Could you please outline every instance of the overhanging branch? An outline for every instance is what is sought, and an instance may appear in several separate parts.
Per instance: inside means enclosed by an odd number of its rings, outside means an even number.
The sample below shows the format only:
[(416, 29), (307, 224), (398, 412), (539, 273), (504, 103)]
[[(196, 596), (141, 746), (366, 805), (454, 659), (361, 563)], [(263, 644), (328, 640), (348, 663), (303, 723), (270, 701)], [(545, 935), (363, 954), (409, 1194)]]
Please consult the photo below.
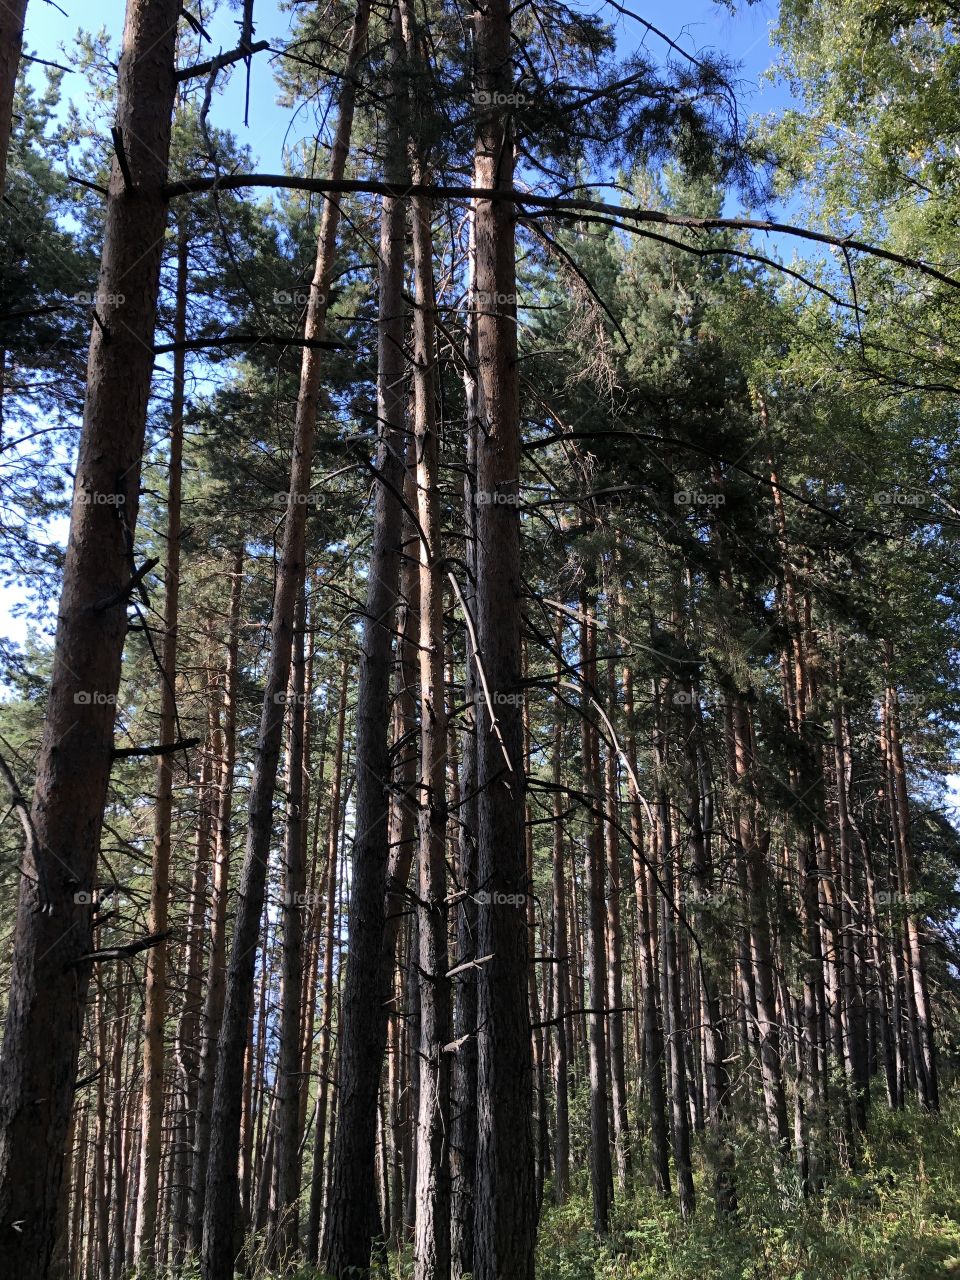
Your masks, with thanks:
[(705, 231), (724, 230), (755, 231), (786, 235), (816, 243), (866, 254), (922, 274), (955, 288), (960, 288), (960, 280), (926, 262), (847, 236), (839, 236), (791, 224), (762, 219), (687, 216), (657, 210), (633, 208), (590, 199), (540, 195), (511, 188), (490, 189), (456, 185), (406, 184), (372, 180), (333, 180), (278, 174), (226, 174), (216, 178), (202, 177), (185, 179), (168, 184), (163, 190), (168, 199), (207, 191), (263, 187), (295, 189), (330, 195), (366, 194), (404, 198), (449, 199), (509, 202), (521, 207), (574, 218), (583, 213), (595, 213), (640, 225), (653, 224)]

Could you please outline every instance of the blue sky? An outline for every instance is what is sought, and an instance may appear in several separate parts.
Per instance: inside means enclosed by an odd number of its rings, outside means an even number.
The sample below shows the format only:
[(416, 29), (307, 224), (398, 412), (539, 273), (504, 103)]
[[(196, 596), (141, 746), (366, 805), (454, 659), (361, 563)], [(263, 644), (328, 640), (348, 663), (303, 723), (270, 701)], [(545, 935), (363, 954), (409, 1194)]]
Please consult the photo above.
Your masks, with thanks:
[[(650, 1), (636, 0), (636, 11), (692, 54), (704, 49), (717, 49), (742, 66), (737, 84), (746, 112), (767, 112), (781, 109), (790, 99), (784, 87), (763, 82), (763, 75), (773, 60), (769, 34), (777, 8), (767, 0), (744, 6), (737, 12), (705, 0)], [(275, 172), (281, 167), (282, 146), (309, 131), (307, 118), (291, 127), (291, 111), (276, 105), (276, 91), (266, 54), (254, 58), (251, 86), (250, 128), (243, 127), (244, 73), (242, 65), (234, 69), (211, 114), (218, 126), (232, 129), (251, 148), (262, 171)], [(90, 0), (58, 0), (59, 8), (42, 0), (29, 0), (25, 43), (32, 54), (53, 61), (61, 60), (61, 51), (72, 47), (78, 27), (91, 31), (103, 25), (117, 45), (123, 22), (124, 0), (98, 0), (93, 14)], [(256, 35), (277, 47), (289, 29), (291, 13), (281, 11), (278, 0), (255, 0)], [(236, 47), (238, 35), (237, 14), (224, 5), (205, 24), (212, 38), (209, 48), (215, 52)], [(632, 50), (642, 38), (655, 51), (660, 42), (631, 20), (598, 1), (589, 7), (617, 21), (618, 38), (624, 51)], [(80, 95), (84, 88), (80, 77), (74, 74), (66, 77), (63, 96)], [(206, 13), (209, 7), (192, 0), (188, 8)], [(43, 70), (35, 67), (34, 76), (40, 81)]]

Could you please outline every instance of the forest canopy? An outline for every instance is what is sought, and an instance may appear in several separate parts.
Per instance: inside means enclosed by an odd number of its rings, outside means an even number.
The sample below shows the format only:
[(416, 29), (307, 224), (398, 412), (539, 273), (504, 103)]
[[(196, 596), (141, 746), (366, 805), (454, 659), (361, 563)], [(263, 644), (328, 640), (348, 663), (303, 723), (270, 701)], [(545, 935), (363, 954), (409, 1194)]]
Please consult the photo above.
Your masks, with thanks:
[(92, 18), (40, 0), (0, 6), (0, 787), (0, 1277), (23, 1280), (413, 1277), (417, 1280), (960, 1276), (960, 830), (957, 813), (960, 730), (960, 264), (957, 12), (947, 3), (781, 0), (760, 54), (734, 36), (748, 15), (719, 9), (505, 0), (111, 0)]

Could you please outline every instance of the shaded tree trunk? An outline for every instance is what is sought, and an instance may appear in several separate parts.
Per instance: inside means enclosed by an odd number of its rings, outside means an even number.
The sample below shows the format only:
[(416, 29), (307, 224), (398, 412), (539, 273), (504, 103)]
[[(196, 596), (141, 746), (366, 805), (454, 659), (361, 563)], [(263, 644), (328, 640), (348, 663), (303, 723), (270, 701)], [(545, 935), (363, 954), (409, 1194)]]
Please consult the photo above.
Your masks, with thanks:
[(242, 544), (235, 552), (232, 568), (223, 689), (224, 720), (220, 740), (212, 894), (209, 929), (210, 944), (203, 1012), (193, 1160), (190, 1191), (190, 1248), (195, 1253), (200, 1251), (217, 1049), (224, 1004), (226, 972), (226, 928), (232, 836), (232, 812), (236, 748), (239, 636), (245, 550)]
[(13, 105), (20, 58), (22, 49), (27, 0), (8, 0), (0, 8), (0, 198), (3, 194), (7, 162), (12, 126)]
[[(483, 670), (489, 690), (514, 699), (485, 707), (478, 730), (478, 881), (480, 890), (498, 899), (479, 909), (478, 1048), (478, 1136), (474, 1261), (475, 1280), (532, 1280), (536, 1229), (531, 1111), (531, 1051), (527, 993), (526, 861), (523, 829), (525, 780), (522, 757), (520, 624), (521, 592), (519, 511), (509, 498), (518, 494), (520, 450), (516, 315), (515, 210), (508, 200), (475, 202), (477, 339), (481, 424), (477, 445), (477, 675)], [(510, 0), (493, 0), (475, 15), (476, 87), (489, 105), (479, 111), (473, 183), (479, 189), (512, 188), (514, 163), (509, 113), (496, 104), (512, 92)]]
[[(412, 210), (416, 306), (414, 316), (414, 387), (419, 537), (419, 660), (421, 724), (421, 768), (418, 855), (418, 970), (420, 985), (420, 1088), (417, 1127), (417, 1208), (414, 1255), (416, 1280), (447, 1280), (450, 1270), (450, 1196), (448, 1163), (450, 987), (447, 975), (446, 852), (448, 723), (444, 687), (443, 564), (440, 539), (439, 448), (435, 401), (435, 307), (431, 215), (429, 202), (414, 198)], [(420, 182), (425, 176), (417, 164), (412, 175)]]
[[(296, 415), (290, 485), (271, 621), (271, 644), (258, 737), (258, 755), (250, 792), (247, 840), (234, 935), (227, 976), (225, 1006), (218, 1053), (206, 1194), (202, 1254), (205, 1280), (230, 1280), (233, 1250), (237, 1150), (239, 1141), (242, 1068), (246, 1013), (253, 987), (272, 831), (272, 813), (283, 724), (283, 700), (289, 676), (294, 608), (305, 578), (306, 496), (309, 492), (322, 367), (322, 351), (304, 347)], [(335, 183), (343, 178), (352, 130), (357, 68), (366, 42), (370, 0), (359, 0), (351, 32), (341, 88), (337, 128), (331, 155), (330, 176)], [(307, 339), (324, 338), (340, 215), (339, 202), (330, 198), (324, 205), (305, 327)]]
[[(155, 1269), (164, 1095), (165, 1052), (165, 1026), (167, 1002), (167, 942), (161, 941), (147, 952), (144, 1020), (141, 1158), (136, 1249), (140, 1266), (148, 1272)], [(185, 353), (181, 348), (174, 353), (170, 427), (163, 632), (158, 742), (169, 743), (177, 739), (177, 712), (176, 695), (180, 569), (182, 468), (185, 385)], [(151, 935), (166, 934), (168, 919), (175, 755), (165, 754), (157, 759), (152, 876), (148, 931)], [(189, 257), (187, 227), (181, 218), (177, 228), (177, 260), (174, 341), (185, 340)]]
[(49, 695), (32, 808), (36, 850), (27, 851), (20, 885), (8, 1011), (0, 1075), (0, 1251), (12, 1280), (32, 1280), (45, 1274), (55, 1242), (58, 1203), (90, 965), (79, 958), (91, 951), (98, 852), (112, 755), (115, 709), (134, 563), (134, 542), (166, 207), (164, 193), (175, 88), (175, 47), (179, 0), (128, 0), (116, 114), (136, 195), (127, 194), (118, 164), (111, 172), (99, 285), (101, 324), (92, 329), (87, 371), (87, 387)]

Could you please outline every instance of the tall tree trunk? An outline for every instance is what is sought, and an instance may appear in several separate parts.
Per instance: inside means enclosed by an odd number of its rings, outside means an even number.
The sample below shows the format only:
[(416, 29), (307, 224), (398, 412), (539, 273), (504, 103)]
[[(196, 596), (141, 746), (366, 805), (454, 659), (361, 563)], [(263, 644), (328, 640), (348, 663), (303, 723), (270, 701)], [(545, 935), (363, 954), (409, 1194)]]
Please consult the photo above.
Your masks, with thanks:
[(273, 1227), (275, 1258), (288, 1263), (296, 1245), (300, 1188), (299, 1129), (301, 1078), (301, 1003), (304, 961), (304, 912), (307, 908), (303, 805), (307, 691), (305, 642), (307, 606), (305, 589), (301, 589), (295, 622), (294, 653), (290, 684), (287, 819), (282, 909), (283, 933), (279, 1054), (277, 1068), (277, 1194)]
[[(615, 748), (609, 743), (604, 753), (604, 792), (607, 820), (604, 827), (607, 886), (606, 964), (607, 978), (608, 1028), (612, 1114), (618, 1184), (621, 1194), (626, 1193), (631, 1171), (631, 1145), (627, 1101), (623, 998), (620, 853), (618, 832), (619, 814), (619, 794)], [(611, 662), (608, 666), (608, 716), (614, 717), (617, 698), (617, 685), (615, 667)]]
[[(290, 486), (271, 622), (271, 644), (258, 737), (257, 761), (251, 784), (247, 840), (236, 922), (227, 977), (225, 1006), (217, 1061), (202, 1250), (205, 1280), (229, 1280), (232, 1274), (235, 1194), (240, 1123), (241, 1085), (246, 1016), (254, 979), (273, 823), (272, 816), (284, 716), (283, 704), (290, 668), (294, 608), (305, 577), (305, 527), (322, 367), (322, 352), (307, 346), (303, 354), (295, 423)], [(340, 92), (339, 115), (330, 164), (330, 179), (337, 183), (343, 178), (352, 130), (357, 70), (366, 43), (370, 0), (359, 0), (354, 18)], [(325, 331), (340, 214), (339, 202), (329, 198), (324, 206), (305, 328), (307, 339), (321, 339)]]
[(208, 680), (207, 694), (210, 735), (203, 757), (196, 797), (199, 810), (185, 959), (185, 991), (176, 1041), (176, 1084), (173, 1090), (178, 1109), (177, 1131), (171, 1176), (173, 1185), (171, 1224), (174, 1265), (181, 1265), (189, 1252), (190, 1193), (199, 1079), (200, 1050), (199, 1035), (203, 1003), (202, 976), (209, 863), (215, 799), (213, 780), (218, 763), (213, 750), (217, 735), (213, 703), (214, 693), (213, 682)]
[[(378, 453), (378, 483), (358, 693), (357, 720), (357, 800), (349, 920), (349, 944), (341, 996), (342, 1016), (339, 1033), (338, 1125), (324, 1253), (328, 1270), (337, 1278), (353, 1267), (364, 1269), (369, 1265), (372, 1237), (377, 1233), (375, 1187), (378, 1098), (387, 1034), (387, 990), (383, 979), (390, 824), (390, 779), (389, 708), (393, 625), (397, 609), (403, 523), (402, 519), (404, 391), (402, 276), (403, 268), (403, 211), (398, 201), (386, 196), (381, 210), (380, 321), (378, 344), (378, 414), (382, 432)], [(391, 167), (403, 170), (396, 157)]]
[[(456, 976), (455, 1037), (457, 1046), (453, 1064), (451, 1114), (452, 1267), (455, 1280), (474, 1273), (474, 1224), (477, 1130), (477, 972), (469, 967)], [(464, 896), (457, 904), (457, 967), (477, 958), (477, 843), (478, 839), (477, 754), (478, 725), (482, 714), (472, 635), (466, 630), (464, 700), (470, 710), (462, 741), (459, 825), (459, 889)], [(463, 585), (465, 608), (476, 614), (476, 455), (480, 409), (476, 345), (475, 264), (475, 210), (469, 211), (469, 233), (466, 329), (463, 376), (466, 417), (465, 431), (464, 514), (465, 559), (469, 572)]]
[(219, 773), (216, 802), (216, 824), (210, 920), (210, 946), (204, 1002), (195, 1124), (194, 1155), (191, 1173), (190, 1200), (190, 1248), (195, 1253), (200, 1252), (217, 1049), (224, 1004), (226, 973), (226, 928), (232, 836), (232, 822), (237, 716), (239, 637), (245, 549), (242, 543), (235, 552), (232, 565), (225, 666), (223, 677), (223, 726), (220, 734)]
[(564, 799), (561, 791), (563, 740), (562, 702), (558, 697), (555, 701), (554, 736), (552, 750), (553, 812), (552, 837), (553, 945), (554, 966), (552, 1019), (556, 1041), (554, 1059), (555, 1125), (554, 1161), (554, 1198), (559, 1205), (564, 1203), (570, 1192), (570, 1131), (569, 1108), (570, 1070), (567, 1051), (570, 1004), (569, 965), (564, 854)]
[[(666, 1111), (665, 1050), (656, 961), (656, 884), (652, 867), (643, 857), (644, 844), (642, 814), (643, 800), (637, 789), (634, 681), (632, 668), (627, 665), (624, 669), (624, 711), (627, 724), (627, 757), (629, 762), (631, 811), (630, 826), (640, 962), (640, 971), (643, 1001), (644, 1058), (651, 1129), (651, 1153), (655, 1184), (660, 1196), (668, 1197), (671, 1191), (669, 1167), (669, 1141)], [(654, 834), (651, 822), (651, 848)]]
[(349, 673), (349, 662), (344, 658), (341, 665), (329, 813), (328, 818), (326, 880), (324, 899), (324, 928), (320, 1039), (318, 1048), (317, 1097), (314, 1136), (314, 1147), (307, 1229), (307, 1259), (312, 1265), (319, 1257), (321, 1221), (323, 1211), (327, 1121), (327, 1102), (330, 1092), (330, 1052), (333, 1010), (333, 993), (334, 981), (333, 958), (336, 912), (344, 755), (345, 723)]
[(87, 389), (49, 695), (32, 808), (33, 847), (25, 855), (17, 912), (8, 1011), (0, 1075), (0, 1251), (12, 1280), (32, 1280), (45, 1274), (54, 1245), (65, 1147), (91, 962), (79, 959), (91, 951), (98, 852), (112, 755), (115, 708), (134, 566), (134, 541), (166, 206), (164, 194), (175, 88), (175, 47), (179, 0), (128, 0), (118, 87), (117, 120), (135, 193), (127, 193), (118, 163), (111, 172), (99, 287), (99, 324), (93, 327), (87, 369)]
[(582, 615), (580, 645), (581, 670), (584, 687), (582, 703), (582, 768), (585, 790), (599, 810), (588, 818), (584, 880), (585, 922), (584, 950), (588, 1008), (587, 1017), (587, 1039), (590, 1091), (590, 1164), (594, 1230), (601, 1235), (607, 1235), (613, 1196), (613, 1180), (610, 1147), (607, 1080), (606, 983), (604, 978), (606, 958), (605, 927), (606, 916), (601, 773), (598, 735), (593, 723), (592, 700), (596, 698), (596, 625), (591, 603), (585, 592), (581, 600)]
[[(148, 1272), (156, 1267), (157, 1217), (163, 1114), (165, 1058), (165, 1028), (167, 997), (167, 944), (163, 939), (147, 952), (144, 1017), (143, 1080), (141, 1111), (142, 1138), (136, 1250), (141, 1268)], [(170, 430), (163, 632), (158, 742), (167, 744), (176, 740), (177, 718), (176, 694), (180, 565), (183, 423), (185, 392), (185, 351), (181, 348), (174, 352)], [(175, 755), (162, 754), (157, 762), (152, 875), (148, 932), (152, 935), (166, 934), (168, 919)], [(180, 218), (177, 228), (177, 255), (174, 342), (185, 341), (189, 254), (186, 222)]]
[(0, 198), (3, 195), (8, 153), (12, 128), (13, 105), (20, 58), (22, 49), (27, 0), (7, 0), (0, 8)]
[[(417, 1129), (417, 1208), (414, 1273), (416, 1280), (447, 1280), (450, 1269), (450, 1196), (446, 1149), (449, 1120), (449, 1070), (450, 990), (447, 975), (446, 855), (448, 722), (444, 686), (443, 567), (440, 524), (439, 447), (435, 400), (435, 308), (431, 211), (427, 200), (413, 199), (412, 210), (416, 308), (414, 315), (414, 387), (419, 537), (421, 761), (418, 856), (418, 971), (420, 983), (420, 1090)], [(413, 180), (423, 182), (426, 176), (419, 164), (414, 167)]]
[[(520, 449), (516, 314), (515, 208), (506, 199), (475, 202), (477, 338), (481, 423), (477, 451), (477, 666), (491, 691), (509, 699), (485, 708), (478, 730), (478, 884), (492, 899), (477, 912), (480, 965), (478, 984), (478, 1144), (475, 1210), (475, 1280), (533, 1280), (536, 1224), (531, 1107), (531, 1050), (527, 992), (526, 858), (523, 827), (525, 783), (520, 699), (521, 658), (520, 649), (521, 604), (520, 525), (518, 508)], [(503, 107), (513, 89), (509, 0), (493, 0), (475, 14), (476, 87), (479, 109), (473, 184), (480, 189), (513, 187), (514, 160), (509, 110)]]
[[(894, 814), (894, 840), (900, 863), (901, 885), (908, 907), (905, 923), (910, 988), (920, 1048), (918, 1070), (921, 1103), (926, 1110), (939, 1110), (939, 1093), (932, 1019), (926, 970), (926, 960), (913, 901), (915, 874), (909, 812), (909, 801), (900, 727), (899, 707), (895, 689), (888, 683), (885, 701), (885, 714)], [(892, 645), (887, 642), (886, 661), (888, 673), (892, 665), (893, 653)]]
[[(676, 897), (671, 817), (668, 795), (662, 784), (659, 789), (657, 830), (659, 839), (659, 860), (664, 889), (661, 899), (661, 934), (664, 1026), (666, 1039), (669, 1046), (668, 1061), (669, 1097), (673, 1142), (680, 1210), (684, 1220), (691, 1218), (695, 1210), (695, 1194), (692, 1174), (689, 1125), (687, 1106), (686, 1059), (681, 1003), (676, 912)], [(664, 762), (661, 755), (660, 764), (662, 770)]]

